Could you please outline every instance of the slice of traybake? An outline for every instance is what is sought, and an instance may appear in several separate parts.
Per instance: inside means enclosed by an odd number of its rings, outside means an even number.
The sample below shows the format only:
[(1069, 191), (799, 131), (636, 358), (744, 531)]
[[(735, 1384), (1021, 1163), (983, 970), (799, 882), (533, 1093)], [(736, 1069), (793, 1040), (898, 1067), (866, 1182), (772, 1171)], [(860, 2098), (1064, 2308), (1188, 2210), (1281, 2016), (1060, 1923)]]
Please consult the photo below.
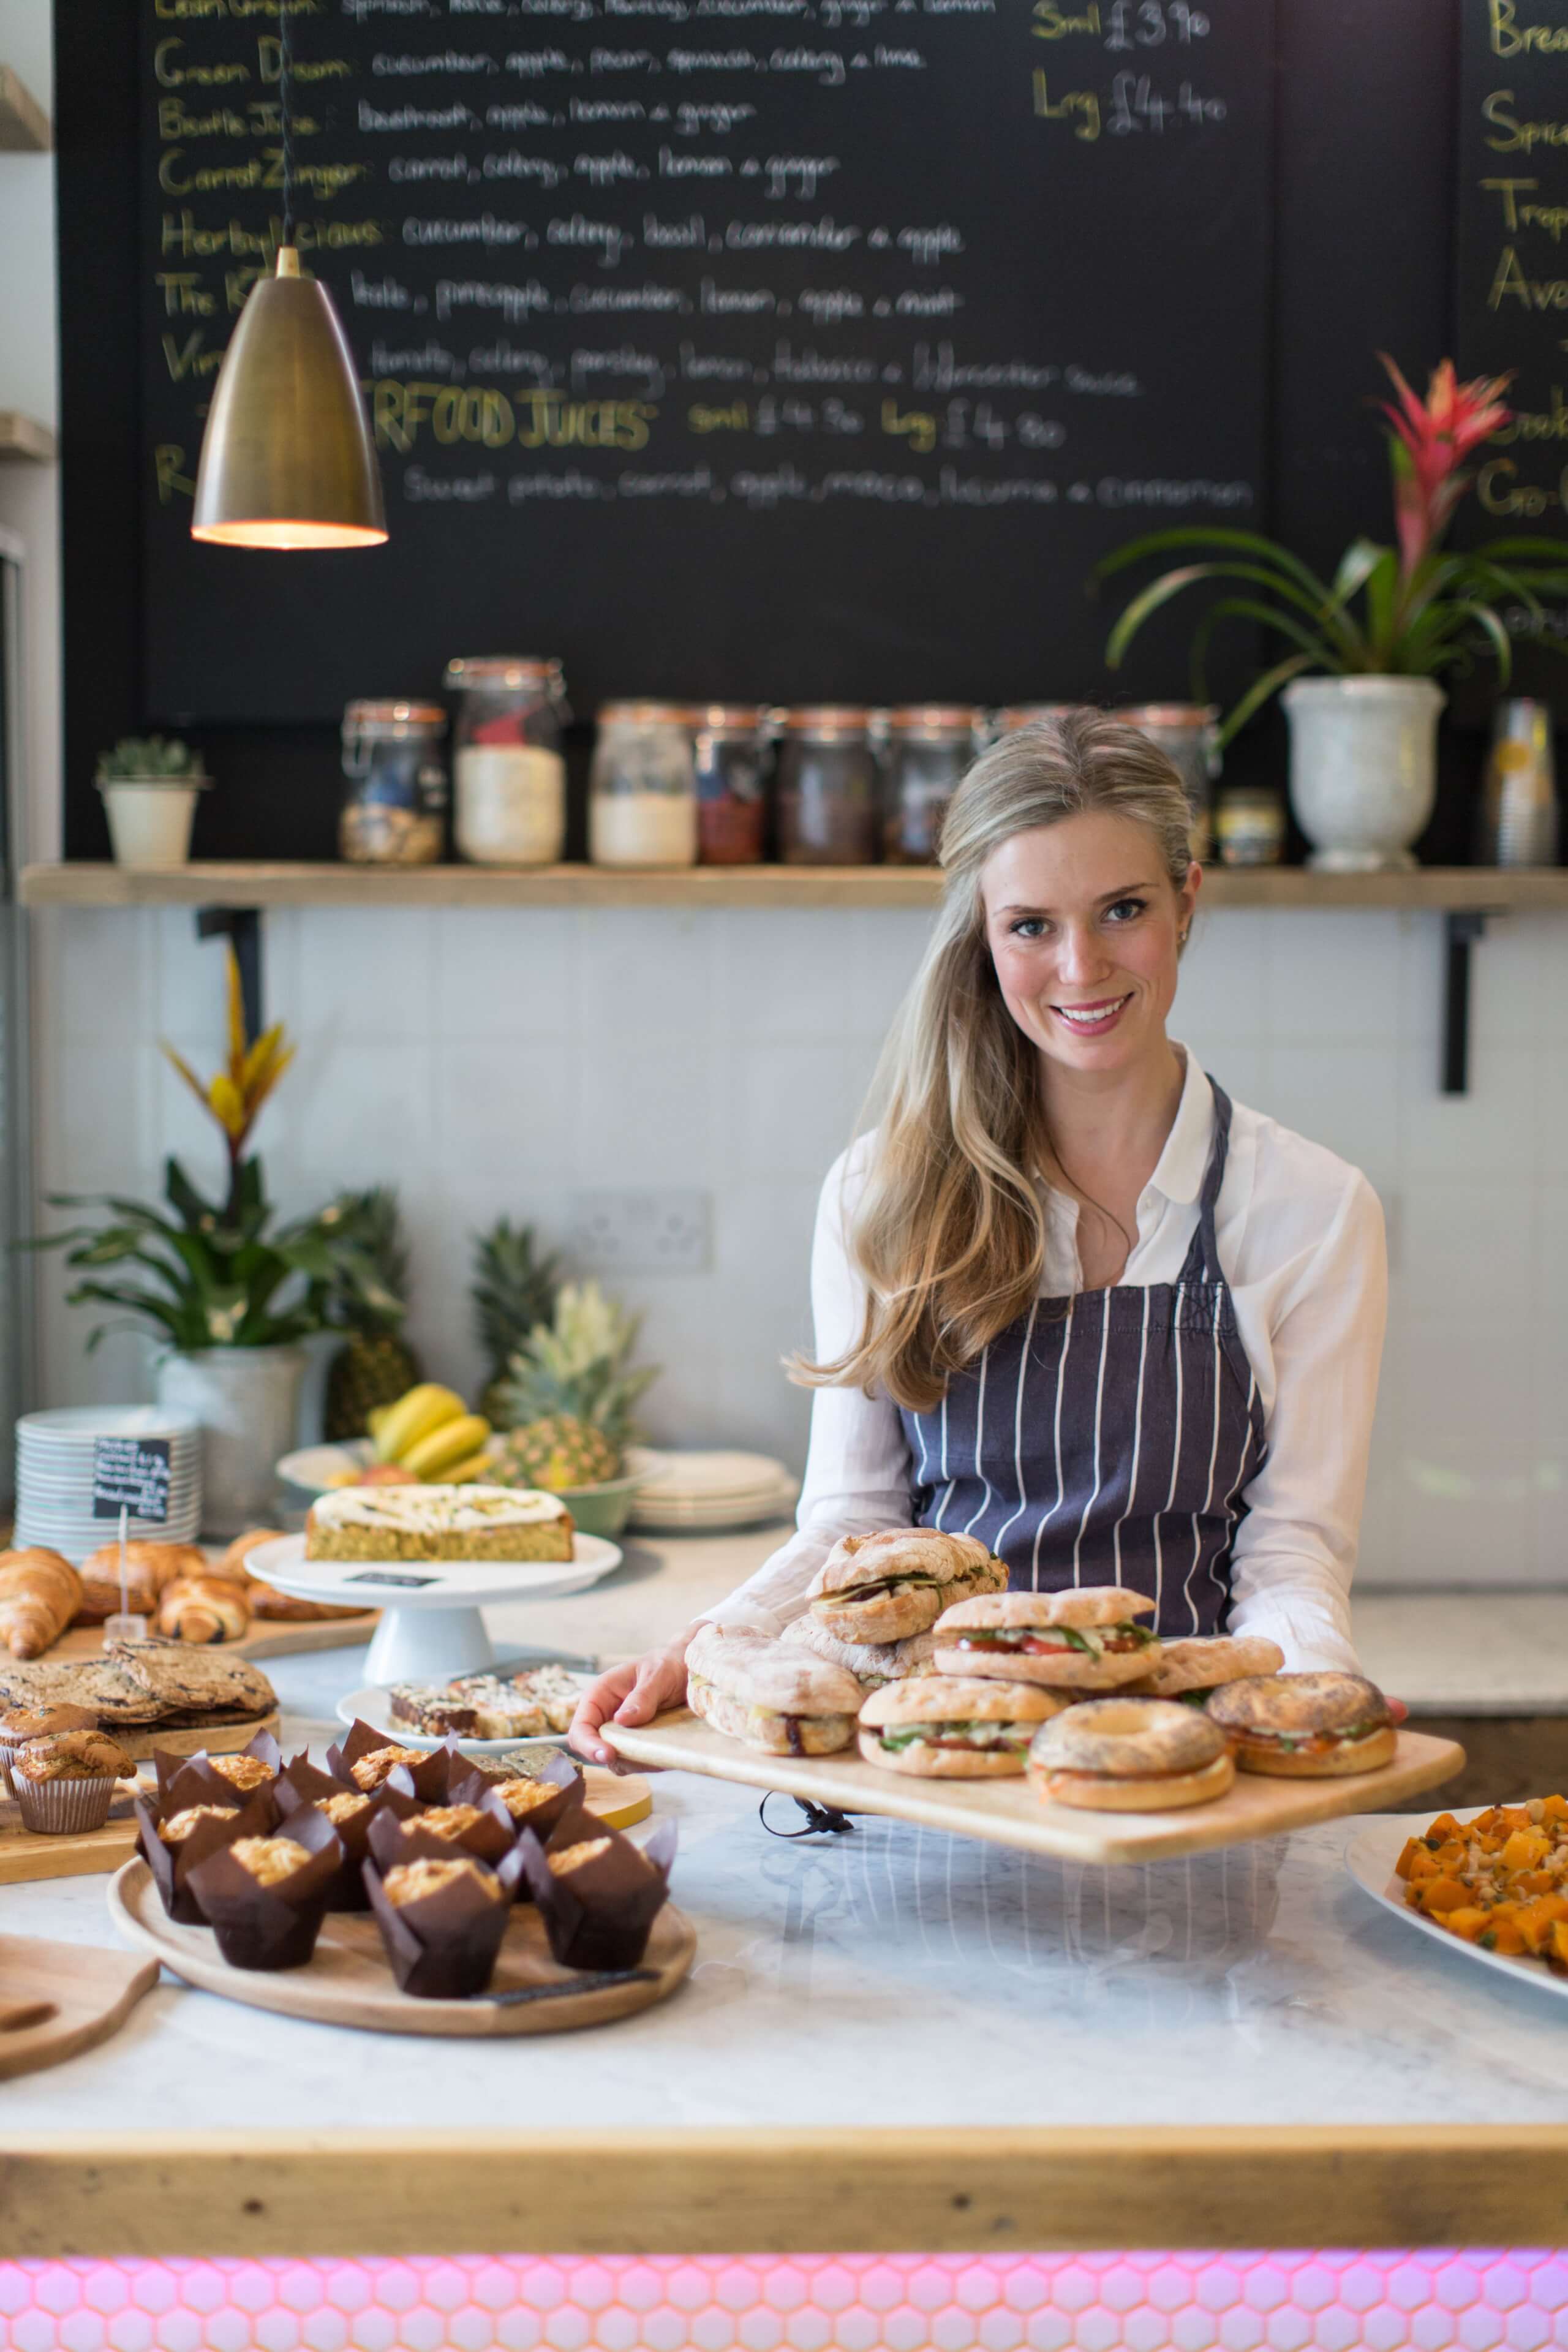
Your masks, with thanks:
[(573, 1558), (574, 1521), (559, 1497), (542, 1491), (468, 1486), (418, 1486), (336, 1489), (318, 1497), (306, 1520), (306, 1558), (312, 1560), (481, 1561), (498, 1562), (563, 1560)]

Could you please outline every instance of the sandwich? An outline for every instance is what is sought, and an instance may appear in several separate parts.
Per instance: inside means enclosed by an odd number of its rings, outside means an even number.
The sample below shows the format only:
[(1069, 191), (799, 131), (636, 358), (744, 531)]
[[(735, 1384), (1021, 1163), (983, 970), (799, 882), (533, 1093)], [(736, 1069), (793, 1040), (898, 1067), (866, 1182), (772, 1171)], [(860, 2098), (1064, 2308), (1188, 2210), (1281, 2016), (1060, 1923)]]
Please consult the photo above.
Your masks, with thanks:
[(1284, 1663), (1284, 1653), (1275, 1642), (1261, 1636), (1222, 1636), (1185, 1637), (1162, 1642), (1157, 1660), (1134, 1686), (1138, 1694), (1178, 1699), (1184, 1704), (1201, 1708), (1216, 1687), (1242, 1679), (1277, 1675)]
[(916, 1675), (934, 1674), (935, 1634), (929, 1630), (895, 1643), (877, 1644), (843, 1640), (828, 1631), (809, 1610), (790, 1622), (779, 1638), (787, 1648), (801, 1648), (855, 1675), (865, 1692)]
[(885, 1685), (867, 1698), (860, 1711), (858, 1742), (861, 1756), (879, 1768), (917, 1777), (1021, 1777), (1031, 1739), (1041, 1725), (1067, 1704), (1049, 1692), (1026, 1684), (962, 1677), (926, 1675)]
[(1235, 1769), (1224, 1733), (1209, 1716), (1167, 1700), (1119, 1696), (1070, 1706), (1042, 1727), (1031, 1743), (1027, 1762), (1029, 1781), (1042, 1800), (1086, 1810), (1144, 1812), (1190, 1807), (1222, 1798), (1235, 1782)]
[(1055, 1593), (1005, 1592), (968, 1600), (944, 1612), (937, 1625), (936, 1665), (942, 1674), (996, 1676), (1068, 1689), (1097, 1692), (1118, 1688), (1148, 1674), (1162, 1654), (1154, 1630), (1137, 1620), (1152, 1613), (1156, 1604), (1145, 1595), (1120, 1587), (1085, 1587)]
[(1007, 1570), (976, 1538), (927, 1528), (903, 1528), (861, 1536), (846, 1536), (836, 1546), (806, 1590), (811, 1613), (819, 1624), (842, 1641), (875, 1644), (892, 1643), (931, 1628), (945, 1609), (974, 1594), (1005, 1591)]
[(1256, 1677), (1226, 1685), (1209, 1699), (1206, 1714), (1225, 1733), (1243, 1770), (1278, 1777), (1334, 1777), (1374, 1770), (1393, 1761), (1397, 1744), (1387, 1700), (1373, 1683), (1358, 1675), (1335, 1671)]
[(858, 1681), (847, 1670), (752, 1633), (725, 1633), (718, 1625), (702, 1624), (687, 1649), (688, 1702), (692, 1711), (721, 1732), (763, 1754), (801, 1757), (832, 1754), (852, 1746), (862, 1694)]

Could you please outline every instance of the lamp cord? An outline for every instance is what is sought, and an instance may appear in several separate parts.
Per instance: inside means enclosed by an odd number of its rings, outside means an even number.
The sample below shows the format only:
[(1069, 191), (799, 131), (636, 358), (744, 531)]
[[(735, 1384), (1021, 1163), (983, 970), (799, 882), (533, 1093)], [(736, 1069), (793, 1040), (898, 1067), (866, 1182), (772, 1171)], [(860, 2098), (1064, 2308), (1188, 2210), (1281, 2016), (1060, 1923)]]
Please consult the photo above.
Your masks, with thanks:
[(282, 245), (291, 247), (294, 243), (291, 81), (292, 57), (290, 18), (290, 0), (279, 0), (279, 67), (283, 193)]

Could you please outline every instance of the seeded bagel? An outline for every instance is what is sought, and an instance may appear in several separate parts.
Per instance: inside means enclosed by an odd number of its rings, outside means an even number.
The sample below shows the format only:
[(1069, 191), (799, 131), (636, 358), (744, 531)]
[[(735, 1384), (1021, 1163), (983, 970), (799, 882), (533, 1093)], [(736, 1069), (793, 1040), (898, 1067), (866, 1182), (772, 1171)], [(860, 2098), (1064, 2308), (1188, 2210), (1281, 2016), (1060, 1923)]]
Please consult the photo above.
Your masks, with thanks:
[(1206, 1802), (1226, 1793), (1236, 1774), (1224, 1733), (1205, 1714), (1164, 1699), (1115, 1697), (1072, 1706), (1043, 1726), (1029, 1747), (1028, 1775), (1037, 1793), (1047, 1800), (1084, 1809), (1125, 1811), (1164, 1811)]
[(1334, 1778), (1379, 1769), (1394, 1759), (1398, 1739), (1384, 1694), (1364, 1677), (1337, 1671), (1255, 1677), (1225, 1685), (1211, 1696), (1205, 1713), (1226, 1734), (1241, 1769), (1275, 1777)]

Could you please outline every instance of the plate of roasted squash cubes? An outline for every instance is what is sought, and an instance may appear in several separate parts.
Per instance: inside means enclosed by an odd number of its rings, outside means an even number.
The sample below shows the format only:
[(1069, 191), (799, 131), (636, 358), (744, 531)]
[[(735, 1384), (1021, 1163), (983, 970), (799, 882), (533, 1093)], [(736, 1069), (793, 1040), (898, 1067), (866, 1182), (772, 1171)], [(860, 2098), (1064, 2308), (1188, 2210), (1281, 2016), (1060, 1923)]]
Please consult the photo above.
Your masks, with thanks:
[(1346, 1867), (1365, 1891), (1429, 1935), (1443, 1937), (1489, 1965), (1514, 1971), (1523, 1969), (1548, 1989), (1568, 1993), (1568, 1796), (1551, 1797), (1441, 1814), (1394, 1846), (1387, 1819), (1364, 1829), (1346, 1849)]

